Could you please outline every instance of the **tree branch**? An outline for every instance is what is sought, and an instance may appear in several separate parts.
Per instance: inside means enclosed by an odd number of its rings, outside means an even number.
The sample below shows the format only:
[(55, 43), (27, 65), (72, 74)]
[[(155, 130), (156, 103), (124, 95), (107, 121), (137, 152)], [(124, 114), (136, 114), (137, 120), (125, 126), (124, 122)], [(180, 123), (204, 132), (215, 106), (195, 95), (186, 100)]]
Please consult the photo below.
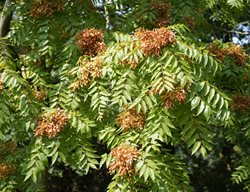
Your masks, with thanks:
[(111, 26), (110, 27), (110, 22), (109, 13), (105, 0), (104, 2), (104, 11), (106, 22), (106, 29), (109, 30)]
[[(9, 15), (4, 15), (4, 10), (2, 14), (1, 13), (0, 22), (0, 37), (5, 37), (8, 33), (10, 29), (10, 25), (12, 17), (12, 13), (8, 14)], [(4, 6), (3, 10), (10, 5), (11, 1), (12, 0), (6, 0)]]
[(229, 33), (234, 33), (244, 35), (249, 35), (250, 33), (250, 32), (243, 32), (235, 30), (229, 30), (219, 27), (215, 25), (210, 25), (213, 27), (222, 31)]
[(3, 11), (0, 17), (0, 36), (2, 46), (3, 53), (1, 54), (5, 55), (4, 53), (10, 52), (8, 50), (12, 51), (11, 52), (12, 58), (14, 59), (18, 58), (18, 55), (14, 48), (10, 45), (7, 39), (1, 39), (2, 38), (3, 38), (7, 35), (10, 30), (10, 26), (12, 18), (13, 12), (8, 13), (10, 14), (5, 14), (4, 12), (7, 7), (11, 4), (11, 0), (6, 0), (4, 6)]

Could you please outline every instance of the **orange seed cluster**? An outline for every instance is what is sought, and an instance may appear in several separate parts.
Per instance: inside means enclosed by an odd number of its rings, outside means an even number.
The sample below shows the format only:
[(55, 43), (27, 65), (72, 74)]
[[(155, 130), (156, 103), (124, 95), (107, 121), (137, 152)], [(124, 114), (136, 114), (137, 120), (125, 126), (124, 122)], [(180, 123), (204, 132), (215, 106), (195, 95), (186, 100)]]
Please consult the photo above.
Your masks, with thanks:
[(8, 141), (10, 142), (2, 143), (0, 146), (0, 154), (8, 152), (6, 153), (12, 153), (16, 150), (17, 146), (17, 143), (14, 141)]
[(165, 108), (170, 109), (174, 108), (176, 105), (176, 103), (183, 103), (185, 101), (186, 97), (186, 93), (185, 89), (183, 89), (179, 90), (170, 92), (167, 92), (163, 95), (164, 105)]
[(238, 93), (238, 94), (233, 95), (231, 108), (235, 111), (246, 112), (249, 110), (250, 106), (250, 97), (242, 95)]
[(219, 47), (214, 43), (213, 43), (207, 48), (210, 53), (214, 55), (215, 55), (215, 57), (221, 60), (224, 58), (225, 54), (225, 53), (224, 49), (223, 49)]
[(241, 66), (244, 66), (248, 58), (248, 54), (246, 54), (242, 48), (239, 45), (231, 44), (226, 48), (219, 48), (216, 44), (212, 43), (208, 48), (209, 52), (216, 56), (218, 59), (222, 60), (226, 56), (232, 57), (235, 61), (235, 62)]
[(34, 17), (40, 17), (44, 16), (48, 17), (52, 15), (55, 12), (59, 12), (64, 10), (64, 6), (62, 2), (54, 0), (55, 1), (41, 0), (33, 0), (32, 7), (31, 12), (30, 10), (30, 15)]
[(68, 118), (66, 114), (63, 110), (59, 109), (56, 109), (56, 110), (46, 113), (40, 118), (38, 120), (37, 125), (35, 131), (35, 136), (41, 136), (46, 135), (50, 138), (54, 138), (64, 127), (67, 123), (68, 122)]
[(189, 16), (185, 16), (184, 19), (185, 21), (191, 29), (194, 29), (195, 25), (195, 22), (193, 17)]
[(4, 179), (11, 175), (14, 171), (14, 167), (10, 164), (5, 162), (1, 162), (3, 163), (0, 163), (0, 179)]
[(156, 21), (155, 26), (158, 27), (163, 27), (169, 24), (170, 24), (171, 20), (170, 8), (171, 8), (170, 4), (163, 2), (156, 2), (158, 3), (154, 3), (150, 4), (152, 9), (156, 11)]
[(90, 62), (84, 63), (85, 64), (81, 66), (81, 82), (83, 85), (87, 85), (89, 82), (91, 78), (101, 77), (102, 75), (102, 64), (103, 64), (101, 60), (99, 59), (95, 59), (95, 60)]
[(71, 84), (70, 86), (74, 91), (79, 89), (80, 87), (88, 85), (93, 78), (102, 77), (102, 73), (103, 63), (101, 59), (99, 58), (94, 58), (96, 59), (92, 61), (88, 61), (86, 58), (82, 57), (79, 59), (80, 67), (80, 75), (79, 80), (76, 81)]
[(156, 56), (161, 54), (161, 49), (165, 47), (166, 46), (174, 44), (176, 42), (176, 38), (174, 33), (172, 31), (165, 28), (157, 28), (153, 30), (140, 30), (135, 33), (135, 36), (139, 39), (142, 52), (146, 55), (152, 56)]
[(111, 154), (114, 158), (109, 167), (109, 171), (110, 173), (114, 173), (117, 170), (120, 176), (132, 175), (134, 172), (134, 164), (135, 162), (138, 158), (140, 154), (138, 150), (136, 148), (129, 146), (124, 145), (120, 145), (120, 146), (111, 150)]
[(41, 90), (42, 91), (34, 90), (33, 89), (32, 94), (38, 101), (44, 101), (45, 100), (47, 95), (45, 91)]
[(136, 111), (136, 108), (131, 108), (133, 109), (128, 109), (118, 115), (118, 118), (116, 120), (116, 124), (117, 126), (122, 128), (124, 130), (122, 131), (127, 131), (131, 129), (142, 129), (144, 125), (144, 116), (142, 112), (139, 113), (139, 115)]
[(69, 87), (70, 88), (74, 91), (79, 90), (82, 86), (81, 81), (79, 80), (72, 82)]
[(135, 69), (137, 67), (137, 63), (133, 60), (131, 61), (125, 60), (120, 64), (125, 65), (126, 65), (133, 69)]
[(236, 45), (232, 44), (227, 48), (225, 50), (226, 55), (233, 57), (236, 62), (237, 63), (241, 66), (243, 66), (246, 62), (248, 58), (248, 56), (242, 49), (239, 45)]
[(84, 54), (91, 56), (94, 56), (98, 54), (99, 53), (104, 52), (106, 48), (106, 44), (104, 42), (104, 37), (103, 32), (99, 29), (86, 29), (79, 33), (76, 38), (77, 38), (77, 44)]

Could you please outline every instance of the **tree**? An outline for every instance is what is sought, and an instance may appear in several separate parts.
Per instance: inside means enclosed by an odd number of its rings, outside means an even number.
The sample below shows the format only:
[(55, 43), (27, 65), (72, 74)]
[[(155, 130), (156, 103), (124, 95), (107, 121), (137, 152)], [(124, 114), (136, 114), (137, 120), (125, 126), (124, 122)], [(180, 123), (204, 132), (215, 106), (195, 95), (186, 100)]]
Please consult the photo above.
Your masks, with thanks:
[[(203, 1), (193, 0), (182, 1), (172, 0), (167, 2), (150, 0), (80, 1), (17, 0), (13, 1), (6, 0), (3, 8), (0, 27), (1, 31), (0, 72), (1, 76), (0, 89), (0, 140), (0, 191), (51, 191), (53, 187), (49, 184), (53, 176), (60, 176), (62, 170), (68, 169), (80, 176), (101, 172), (106, 174), (96, 178), (113, 177), (107, 187), (108, 191), (198, 191), (220, 189), (203, 182), (194, 180), (201, 174), (197, 168), (210, 164), (205, 172), (209, 178), (218, 165), (226, 165), (223, 173), (229, 174), (223, 190), (250, 190), (249, 144), (250, 138), (250, 83), (249, 56), (244, 48), (229, 42), (233, 36), (248, 37), (247, 31), (240, 31), (239, 26), (247, 25), (247, 14), (249, 10), (249, 2), (226, 0)], [(72, 183), (71, 191), (84, 191)], [(90, 191), (98, 191), (98, 186), (94, 186)]]

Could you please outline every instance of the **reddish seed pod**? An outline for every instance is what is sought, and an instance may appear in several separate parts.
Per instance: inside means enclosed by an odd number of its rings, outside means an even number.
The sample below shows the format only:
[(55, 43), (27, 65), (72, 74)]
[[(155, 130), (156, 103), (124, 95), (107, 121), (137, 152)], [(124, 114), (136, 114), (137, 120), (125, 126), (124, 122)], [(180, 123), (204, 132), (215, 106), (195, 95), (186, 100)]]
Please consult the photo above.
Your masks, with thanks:
[(137, 113), (135, 108), (131, 108), (133, 109), (128, 109), (121, 113), (119, 115), (116, 120), (116, 125), (123, 128), (123, 131), (127, 131), (131, 129), (142, 129), (144, 125), (144, 116), (142, 112), (138, 113), (140, 114)]
[(38, 119), (37, 124), (35, 131), (35, 136), (41, 136), (46, 135), (50, 138), (54, 138), (64, 127), (68, 122), (68, 118), (66, 114), (63, 110), (59, 109), (57, 109), (51, 112), (45, 113), (42, 117)]
[(32, 17), (36, 17), (36, 18), (44, 16), (46, 17), (50, 17), (53, 13), (62, 11), (64, 10), (64, 6), (62, 2), (58, 1), (52, 1), (42, 0), (36, 1), (38, 0), (33, 0), (32, 5), (32, 10), (31, 8), (30, 14)]
[(250, 106), (250, 97), (242, 95), (238, 93), (234, 95), (233, 95), (231, 108), (235, 111), (246, 112), (249, 110)]
[(97, 54), (105, 51), (106, 49), (106, 45), (104, 42), (104, 37), (103, 32), (99, 29), (86, 29), (81, 32), (76, 36), (77, 40), (77, 43), (76, 43), (85, 55), (93, 56), (97, 55)]
[(134, 172), (134, 164), (135, 162), (138, 158), (140, 154), (138, 150), (135, 147), (123, 145), (120, 145), (120, 146), (111, 150), (111, 155), (112, 155), (114, 159), (111, 163), (109, 167), (109, 171), (110, 173), (114, 173), (116, 171), (118, 172), (120, 176), (125, 176), (129, 175), (131, 176)]
[(34, 90), (33, 89), (32, 94), (38, 101), (44, 101), (46, 99), (47, 95), (47, 93), (46, 92), (42, 90), (38, 91), (39, 90)]
[(2, 162), (4, 163), (0, 163), (0, 179), (4, 179), (6, 178), (14, 172), (14, 167), (10, 164), (6, 162)]
[(183, 89), (175, 91), (167, 92), (163, 95), (164, 105), (164, 107), (168, 109), (171, 109), (175, 107), (177, 103), (183, 103), (186, 99), (186, 93), (185, 89)]
[(156, 56), (161, 54), (162, 51), (160, 50), (166, 46), (168, 46), (173, 44), (176, 42), (176, 38), (174, 33), (170, 30), (163, 28), (156, 28), (158, 29), (150, 30), (138, 30), (135, 34), (135, 36), (139, 39), (142, 52), (146, 55), (152, 56)]
[(217, 59), (222, 60), (225, 56), (225, 51), (221, 48), (217, 47), (219, 46), (214, 43), (213, 43), (207, 48), (210, 53), (214, 55)]
[(248, 54), (245, 53), (242, 48), (238, 45), (231, 44), (228, 48), (225, 49), (225, 54), (233, 58), (238, 65), (243, 66), (244, 66), (248, 58)]
[(226, 48), (220, 48), (214, 43), (212, 43), (208, 48), (209, 52), (213, 54), (217, 58), (221, 60), (225, 58), (225, 56), (229, 56), (229, 57), (233, 58), (236, 63), (241, 66), (244, 66), (249, 57), (239, 45), (229, 44), (230, 45)]
[(159, 27), (163, 27), (170, 24), (171, 20), (171, 16), (170, 11), (171, 7), (170, 4), (163, 2), (156, 2), (158, 3), (153, 3), (150, 5), (152, 10), (156, 11), (156, 23), (155, 21), (154, 26)]
[(80, 76), (78, 80), (70, 84), (72, 85), (68, 86), (74, 91), (80, 89), (80, 87), (88, 85), (91, 81), (92, 79), (102, 77), (103, 71), (102, 72), (103, 66), (103, 61), (99, 58), (97, 57), (92, 61), (87, 60), (85, 57), (80, 57), (79, 61), (78, 61), (80, 65), (79, 72)]

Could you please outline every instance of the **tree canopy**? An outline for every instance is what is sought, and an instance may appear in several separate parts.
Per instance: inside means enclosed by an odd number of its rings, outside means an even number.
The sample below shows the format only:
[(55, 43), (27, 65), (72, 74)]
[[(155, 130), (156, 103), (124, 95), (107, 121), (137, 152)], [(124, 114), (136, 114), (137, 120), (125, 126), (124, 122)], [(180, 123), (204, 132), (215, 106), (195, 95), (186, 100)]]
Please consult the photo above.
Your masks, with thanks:
[[(0, 34), (1, 38), (0, 57), (0, 188), (2, 192), (23, 191), (107, 191), (111, 192), (128, 191), (174, 191), (250, 191), (250, 99), (249, 22), (250, 2), (241, 0), (185, 0), (135, 0), (53, 0), (7, 0), (1, 5)], [(66, 183), (70, 181), (70, 186), (66, 189), (64, 183), (55, 183), (60, 178)], [(84, 182), (77, 179), (84, 178)], [(89, 180), (94, 177), (93, 182)]]

